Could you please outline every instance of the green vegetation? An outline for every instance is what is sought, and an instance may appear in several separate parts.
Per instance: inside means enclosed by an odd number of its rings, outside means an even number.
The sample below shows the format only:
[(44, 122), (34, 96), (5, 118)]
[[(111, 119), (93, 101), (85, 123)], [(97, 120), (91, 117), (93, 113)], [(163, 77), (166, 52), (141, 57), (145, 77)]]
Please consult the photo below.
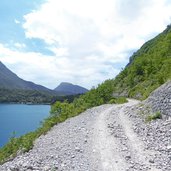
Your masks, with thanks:
[(40, 128), (33, 132), (31, 132), (18, 138), (14, 137), (11, 138), (8, 144), (7, 144), (2, 148), (0, 150), (0, 162), (2, 163), (6, 161), (8, 159), (16, 156), (18, 151), (23, 152), (25, 152), (32, 148), (34, 140), (38, 138), (40, 135), (45, 134), (55, 125), (58, 123), (65, 121), (66, 119), (77, 115), (89, 108), (92, 107), (100, 105), (106, 103), (108, 103), (112, 97), (112, 85), (110, 80), (108, 80), (103, 83), (96, 88), (91, 90), (84, 95), (82, 95), (78, 98), (77, 98), (71, 103), (66, 102), (68, 101), (60, 102), (58, 101), (52, 105), (51, 110), (51, 114), (49, 118), (45, 119), (43, 123), (41, 124)]
[(73, 101), (75, 97), (79, 97), (79, 95), (71, 95), (67, 96), (57, 95), (44, 91), (32, 90), (12, 89), (10, 89), (0, 88), (0, 103), (21, 103), (42, 104), (49, 104), (53, 103), (57, 100), (63, 102), (61, 101), (68, 100), (70, 102), (72, 102)]
[(2, 148), (0, 150), (0, 163), (2, 163), (6, 161), (8, 159), (12, 158), (16, 156), (18, 152), (26, 152), (30, 150), (33, 146), (33, 144), (34, 140), (40, 136), (40, 135), (44, 134), (53, 126), (57, 123), (59, 122), (59, 118), (55, 118), (49, 117), (51, 118), (48, 118), (43, 122), (41, 127), (34, 132), (31, 132), (24, 135), (18, 138), (14, 137), (16, 136), (11, 137), (10, 141)]
[(145, 120), (147, 121), (145, 122), (149, 122), (153, 120), (160, 119), (162, 118), (161, 112), (157, 111), (159, 112), (157, 112), (153, 114), (148, 115)]
[(25, 90), (19, 89), (21, 90), (15, 89), (10, 89), (0, 88), (0, 103), (6, 103), (10, 102), (11, 104), (11, 102), (18, 103), (33, 103), (35, 104), (40, 103), (44, 104), (42, 103), (51, 103), (53, 98), (55, 97), (53, 95), (49, 95), (47, 92), (32, 90)]
[(111, 104), (122, 104), (128, 102), (128, 100), (124, 97), (114, 97), (108, 102)]
[(131, 97), (139, 99), (146, 99), (153, 90), (154, 90), (162, 84), (171, 79), (171, 26), (168, 26), (166, 30), (153, 39), (144, 44), (130, 59), (129, 63), (121, 73), (117, 76), (115, 80), (113, 80), (114, 92), (121, 94), (125, 96)]

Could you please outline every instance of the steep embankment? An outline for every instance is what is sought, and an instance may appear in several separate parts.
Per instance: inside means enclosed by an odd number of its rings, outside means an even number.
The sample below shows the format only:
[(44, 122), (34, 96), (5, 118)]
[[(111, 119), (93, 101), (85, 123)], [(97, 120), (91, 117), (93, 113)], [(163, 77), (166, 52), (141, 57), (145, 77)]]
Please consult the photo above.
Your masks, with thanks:
[[(171, 166), (169, 155), (170, 149), (168, 145), (169, 137), (165, 139), (164, 145), (161, 135), (165, 130), (164, 124), (160, 121), (153, 122), (146, 125), (143, 120), (136, 112), (140, 112), (139, 107), (135, 106), (139, 102), (134, 100), (129, 100), (129, 103), (121, 105), (104, 105), (90, 109), (78, 116), (67, 120), (63, 123), (56, 125), (48, 134), (37, 139), (34, 148), (29, 152), (19, 156), (0, 167), (0, 171), (13, 170), (23, 171), (26, 170), (48, 171), (52, 170), (67, 171), (85, 171), (89, 170), (96, 171), (127, 171), (125, 170), (134, 171), (138, 171), (143, 170), (148, 171), (169, 171)], [(162, 123), (162, 130), (157, 126), (158, 122)], [(171, 134), (167, 132), (167, 137)]]
[(129, 63), (121, 73), (113, 80), (114, 90), (116, 94), (121, 94), (125, 96), (125, 95), (131, 97), (143, 99), (147, 98), (151, 92), (171, 78), (171, 25), (169, 25), (163, 32), (151, 40), (146, 43), (135, 53), (132, 56)]
[(152, 92), (147, 100), (148, 106), (149, 104), (152, 108), (153, 112), (160, 112), (165, 115), (167, 116), (171, 116), (171, 81), (170, 81), (166, 83), (161, 86), (153, 92)]

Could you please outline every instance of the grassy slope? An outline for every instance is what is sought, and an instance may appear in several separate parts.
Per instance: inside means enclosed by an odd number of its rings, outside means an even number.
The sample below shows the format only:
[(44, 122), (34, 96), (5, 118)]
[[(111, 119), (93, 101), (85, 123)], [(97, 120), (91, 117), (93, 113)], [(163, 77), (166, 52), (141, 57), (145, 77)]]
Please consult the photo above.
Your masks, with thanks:
[(136, 98), (143, 99), (147, 98), (152, 91), (168, 80), (171, 79), (171, 26), (168, 26), (166, 30), (153, 39), (144, 44), (130, 59), (130, 62), (121, 73), (117, 76), (115, 80), (113, 80), (114, 92), (120, 93), (128, 96)]

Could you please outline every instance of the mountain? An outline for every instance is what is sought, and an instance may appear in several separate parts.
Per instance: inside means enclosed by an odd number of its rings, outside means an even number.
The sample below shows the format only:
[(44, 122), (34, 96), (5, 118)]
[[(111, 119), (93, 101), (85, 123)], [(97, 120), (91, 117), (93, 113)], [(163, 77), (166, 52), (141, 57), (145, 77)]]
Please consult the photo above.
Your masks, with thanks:
[(38, 85), (32, 82), (26, 81), (20, 78), (14, 73), (7, 68), (1, 61), (0, 64), (0, 102), (6, 102), (25, 103), (50, 103), (54, 101), (54, 99), (56, 99), (57, 94), (56, 92), (45, 87), (40, 85)]
[(71, 84), (72, 83), (62, 82), (59, 86), (54, 89), (56, 92), (60, 92), (66, 95), (70, 95), (83, 94), (89, 91), (87, 89), (80, 86)]
[(20, 78), (14, 73), (7, 68), (1, 61), (0, 64), (0, 88), (13, 89), (31, 90), (36, 90), (43, 91), (52, 92), (51, 90), (47, 88), (40, 85), (38, 85), (32, 82), (26, 81)]
[(111, 81), (114, 93), (114, 95), (125, 96), (141, 99), (146, 99), (149, 95), (151, 92), (164, 83), (171, 79), (171, 25), (168, 25), (166, 29), (161, 33), (154, 38), (147, 42), (136, 52), (130, 57), (130, 62), (117, 77)]
[(73, 101), (74, 97), (79, 97), (72, 93), (68, 93), (64, 92), (64, 93), (60, 91), (56, 91), (52, 90), (40, 85), (38, 85), (32, 82), (26, 81), (20, 78), (14, 73), (7, 68), (1, 61), (0, 64), (0, 103), (6, 103), (10, 102), (19, 103), (53, 103), (57, 100), (59, 101), (63, 101), (67, 99), (69, 102)]

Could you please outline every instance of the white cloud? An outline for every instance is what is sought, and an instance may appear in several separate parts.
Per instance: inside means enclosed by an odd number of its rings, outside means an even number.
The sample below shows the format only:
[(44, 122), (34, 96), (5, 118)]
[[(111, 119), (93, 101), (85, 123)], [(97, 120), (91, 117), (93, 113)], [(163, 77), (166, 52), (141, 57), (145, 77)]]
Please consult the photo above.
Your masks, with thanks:
[[(46, 56), (39, 53), (27, 52), (21, 52), (9, 49), (0, 44), (0, 59), (8, 68), (17, 73), (17, 75), (26, 80), (30, 80), (34, 82), (51, 88), (55, 88), (59, 83), (63, 81), (67, 81), (72, 82), (76, 84), (79, 84), (86, 87), (91, 88), (92, 85), (96, 85), (100, 82), (108, 78), (111, 78), (119, 72), (115, 69), (109, 65), (103, 63), (103, 60), (99, 60), (98, 56), (91, 57), (86, 57), (82, 63), (82, 58), (78, 60), (61, 56), (58, 57), (54, 56)], [(101, 73), (102, 69), (106, 74)]]
[(16, 19), (13, 21), (17, 24), (20, 24), (20, 21)]
[(171, 15), (171, 4), (168, 3), (168, 0), (141, 0), (137, 1), (133, 0), (64, 0), (47, 0), (40, 8), (24, 16), (25, 22), (23, 25), (26, 37), (30, 39), (35, 38), (41, 39), (45, 41), (49, 49), (54, 52), (55, 56), (46, 56), (41, 54), (28, 52), (26, 53), (13, 51), (1, 46), (1, 54), (0, 59), (7, 64), (15, 67), (15, 71), (22, 77), (50, 87), (54, 87), (61, 81), (68, 81), (90, 87), (108, 78), (113, 78), (118, 72), (118, 68), (113, 68), (114, 65), (126, 64), (128, 61), (129, 53), (128, 52), (138, 48), (146, 41), (153, 36), (165, 29), (166, 25), (170, 23)]
[(122, 40), (122, 44), (130, 44), (131, 40), (138, 42), (136, 48), (144, 41), (143, 39), (139, 41), (140, 37), (143, 37), (154, 32), (158, 32), (162, 30), (169, 22), (171, 14), (170, 15), (171, 6), (165, 4), (165, 0), (151, 0), (147, 1), (143, 0), (136, 1), (130, 0), (82, 0), (62, 0), (64, 1), (56, 0), (49, 0), (44, 4), (42, 5), (40, 9), (24, 16), (26, 21), (23, 26), (26, 30), (26, 36), (29, 38), (40, 38), (44, 40), (49, 44), (57, 44), (60, 46), (66, 46), (70, 48), (80, 45), (82, 48), (86, 49), (91, 46), (92, 50), (98, 41), (110, 43), (114, 39), (116, 42), (112, 44), (116, 46), (117, 39)]
[(27, 46), (23, 43), (14, 43), (14, 46), (17, 48), (22, 49), (26, 47)]

